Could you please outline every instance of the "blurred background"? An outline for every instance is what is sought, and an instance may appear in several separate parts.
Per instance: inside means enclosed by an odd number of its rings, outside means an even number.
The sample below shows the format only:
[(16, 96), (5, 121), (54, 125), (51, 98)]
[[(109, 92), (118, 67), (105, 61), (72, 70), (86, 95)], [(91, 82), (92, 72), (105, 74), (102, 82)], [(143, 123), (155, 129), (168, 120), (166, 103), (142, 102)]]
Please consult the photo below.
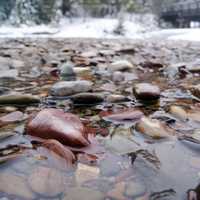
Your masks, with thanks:
[(189, 28), (198, 28), (200, 19), (200, 0), (0, 0), (0, 36), (27, 36), (31, 34), (49, 35), (59, 37), (117, 37), (121, 36), (129, 38), (137, 38), (139, 35), (162, 29)]

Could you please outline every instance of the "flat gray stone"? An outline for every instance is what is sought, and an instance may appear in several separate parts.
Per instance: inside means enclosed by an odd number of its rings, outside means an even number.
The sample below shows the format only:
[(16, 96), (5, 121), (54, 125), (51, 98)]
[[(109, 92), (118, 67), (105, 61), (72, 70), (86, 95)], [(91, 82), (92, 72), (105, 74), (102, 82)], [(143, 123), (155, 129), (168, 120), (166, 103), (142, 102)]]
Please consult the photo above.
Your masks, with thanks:
[(56, 96), (67, 96), (83, 92), (87, 92), (91, 90), (92, 88), (93, 83), (91, 81), (81, 80), (79, 81), (61, 81), (53, 85), (51, 89), (51, 95)]

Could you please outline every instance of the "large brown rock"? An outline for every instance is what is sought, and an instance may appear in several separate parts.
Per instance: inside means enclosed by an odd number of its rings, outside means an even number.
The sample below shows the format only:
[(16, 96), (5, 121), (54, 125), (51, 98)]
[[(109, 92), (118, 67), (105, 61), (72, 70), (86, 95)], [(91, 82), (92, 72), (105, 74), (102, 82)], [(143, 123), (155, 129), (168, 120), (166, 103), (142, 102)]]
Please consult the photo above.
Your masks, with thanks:
[(41, 111), (35, 116), (35, 117), (29, 120), (26, 126), (26, 133), (33, 136), (45, 139), (54, 139), (65, 145), (67, 145), (73, 147), (83, 147), (89, 145), (89, 141), (88, 141), (86, 136), (85, 129), (79, 118), (75, 115), (70, 113), (65, 113), (61, 110), (55, 109), (45, 109)]

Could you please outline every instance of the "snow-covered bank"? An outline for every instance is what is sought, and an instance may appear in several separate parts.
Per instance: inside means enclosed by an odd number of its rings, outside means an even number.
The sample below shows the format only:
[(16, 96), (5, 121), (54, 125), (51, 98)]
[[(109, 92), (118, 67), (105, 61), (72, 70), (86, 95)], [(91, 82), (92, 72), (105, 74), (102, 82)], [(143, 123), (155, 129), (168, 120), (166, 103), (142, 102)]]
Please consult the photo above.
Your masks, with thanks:
[(31, 27), (24, 25), (19, 26), (21, 27), (3, 26), (0, 27), (0, 38), (20, 38), (29, 37), (40, 38), (44, 37), (55, 38), (100, 38), (114, 39), (118, 38), (133, 39), (154, 39), (177, 40), (196, 41), (200, 41), (200, 29), (195, 28), (193, 29), (171, 29), (159, 30), (156, 24), (155, 18), (151, 15), (145, 15), (141, 17), (140, 15), (134, 15), (130, 16), (126, 16), (124, 20), (123, 26), (124, 30), (124, 35), (120, 35), (114, 34), (114, 30), (117, 26), (119, 22), (118, 19), (107, 18), (99, 19), (95, 18), (79, 19), (74, 19), (70, 20), (64, 19), (58, 24), (53, 26), (53, 25), (45, 26), (47, 25), (33, 26)]
[(158, 39), (175, 40), (195, 41), (199, 42), (200, 40), (200, 29), (195, 28), (192, 28), (188, 29), (168, 29), (156, 31), (150, 32), (148, 34), (144, 34), (144, 38), (149, 39), (154, 38)]
[(124, 20), (123, 26), (124, 30), (124, 35), (117, 35), (113, 33), (114, 30), (117, 26), (119, 22), (118, 19), (106, 18), (97, 19), (99, 18), (74, 19), (71, 20), (63, 19), (59, 24), (52, 26), (53, 25), (45, 26), (46, 25), (30, 27), (25, 25), (18, 27), (0, 26), (0, 37), (10, 37), (14, 38), (27, 37), (50, 37), (73, 38), (79, 37), (86, 38), (123, 38), (121, 37), (128, 38), (142, 38), (142, 34), (153, 30), (157, 29), (156, 20), (155, 22), (154, 16), (150, 15), (143, 15), (145, 16), (137, 15), (130, 16), (126, 16)]

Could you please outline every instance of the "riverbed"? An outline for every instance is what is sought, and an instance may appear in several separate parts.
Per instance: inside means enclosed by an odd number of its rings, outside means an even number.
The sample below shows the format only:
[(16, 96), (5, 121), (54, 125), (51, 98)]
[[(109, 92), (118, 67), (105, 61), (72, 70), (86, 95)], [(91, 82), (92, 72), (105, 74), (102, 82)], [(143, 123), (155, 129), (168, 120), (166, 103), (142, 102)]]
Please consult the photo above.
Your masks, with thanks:
[[(95, 200), (107, 199), (118, 200), (172, 199), (177, 200), (189, 199), (192, 195), (196, 195), (196, 199), (200, 198), (199, 188), (200, 178), (200, 161), (199, 156), (200, 142), (199, 138), (200, 122), (200, 101), (199, 93), (200, 75), (199, 60), (200, 44), (196, 42), (152, 39), (147, 40), (113, 39), (92, 39), (40, 38), (5, 38), (0, 40), (0, 61), (1, 117), (15, 113), (8, 121), (0, 119), (10, 123), (2, 125), (0, 133), (4, 139), (0, 139), (1, 156), (0, 175), (0, 199), (16, 200), (31, 199), (77, 200), (81, 198)], [(63, 164), (63, 157), (47, 149), (43, 146), (39, 146), (41, 139), (30, 136), (27, 132), (27, 124), (31, 118), (41, 111), (54, 108), (76, 115), (86, 127), (91, 143), (94, 147), (87, 151), (80, 149), (70, 149), (76, 156), (76, 161), (70, 166)], [(80, 91), (76, 94), (62, 95), (52, 86), (61, 81), (84, 81), (92, 82), (92, 86), (86, 92)], [(138, 95), (134, 88), (141, 83), (148, 83), (153, 91), (149, 91), (150, 95)], [(1, 96), (8, 96), (13, 94), (18, 101), (2, 101)], [(19, 97), (24, 94), (29, 95), (29, 100), (24, 103)], [(156, 92), (156, 99), (150, 99)], [(154, 87), (158, 87), (159, 91), (154, 91)], [(71, 67), (74, 73), (70, 74)], [(36, 132), (40, 135), (40, 129)], [(82, 94), (83, 96), (72, 96)], [(33, 102), (37, 97), (38, 101)]]

